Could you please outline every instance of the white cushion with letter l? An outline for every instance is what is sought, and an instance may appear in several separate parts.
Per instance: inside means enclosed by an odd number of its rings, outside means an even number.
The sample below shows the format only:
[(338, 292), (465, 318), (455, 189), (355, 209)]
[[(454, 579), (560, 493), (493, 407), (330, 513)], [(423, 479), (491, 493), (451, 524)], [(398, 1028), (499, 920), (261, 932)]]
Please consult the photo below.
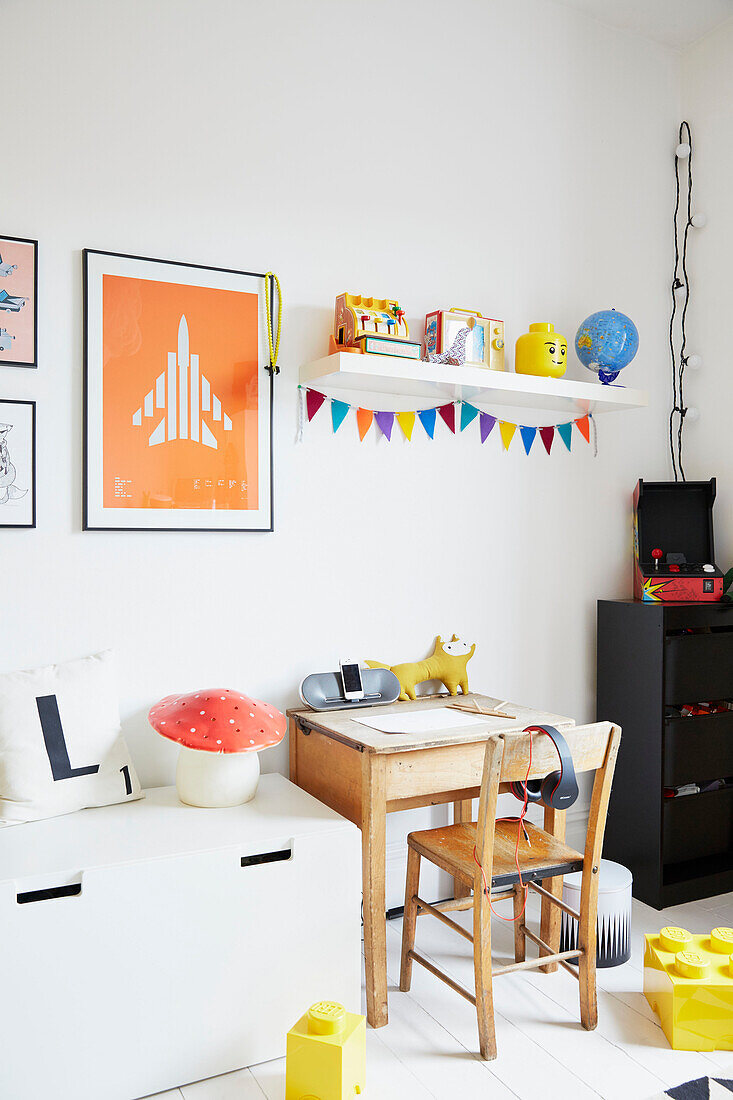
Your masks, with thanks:
[(120, 728), (119, 706), (113, 654), (108, 651), (96, 655), (52, 666), (0, 675), (0, 825), (5, 826), (69, 813), (81, 809), (140, 799), (142, 791)]

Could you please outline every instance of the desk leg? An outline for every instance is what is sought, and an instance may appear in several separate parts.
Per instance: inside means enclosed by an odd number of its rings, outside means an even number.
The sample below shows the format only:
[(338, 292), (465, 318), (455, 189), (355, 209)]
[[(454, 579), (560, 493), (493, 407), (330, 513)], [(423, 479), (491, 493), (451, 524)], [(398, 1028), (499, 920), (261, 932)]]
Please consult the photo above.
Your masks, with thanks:
[(370, 1025), (376, 1029), (388, 1023), (387, 989), (386, 939), (385, 850), (386, 824), (386, 790), (385, 785), (386, 761), (383, 754), (364, 752), (362, 756), (362, 855), (363, 907), (367, 1018)]
[(291, 782), (297, 785), (297, 742), (298, 726), (296, 720), (291, 717), (288, 724), (289, 748), (289, 777)]
[[(540, 936), (552, 949), (552, 953), (558, 953), (560, 949), (561, 917), (561, 910), (547, 899), (542, 898), (541, 905), (541, 927)], [(566, 811), (561, 811), (546, 807), (544, 813), (544, 829), (559, 840), (564, 841), (566, 830)], [(563, 884), (563, 876), (559, 876), (544, 881), (542, 886), (555, 896), (561, 899)], [(545, 973), (552, 973), (558, 970), (558, 964), (554, 963), (538, 968)], [(540, 948), (540, 956), (544, 953)]]
[[(472, 799), (453, 802), (453, 817), (454, 823), (470, 823), (472, 819)], [(472, 889), (457, 879), (454, 879), (454, 898), (459, 899), (470, 896)]]

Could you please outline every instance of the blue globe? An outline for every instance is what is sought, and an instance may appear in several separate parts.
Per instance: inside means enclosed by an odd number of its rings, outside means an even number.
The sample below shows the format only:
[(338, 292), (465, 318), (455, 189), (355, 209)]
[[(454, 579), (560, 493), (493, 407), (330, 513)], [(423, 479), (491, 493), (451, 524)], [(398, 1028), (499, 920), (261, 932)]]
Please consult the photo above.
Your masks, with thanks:
[(636, 326), (628, 316), (613, 309), (596, 312), (591, 315), (580, 325), (575, 338), (575, 346), (578, 357), (584, 366), (598, 374), (600, 381), (605, 384), (613, 382), (623, 368), (628, 365), (637, 353), (639, 345), (639, 335)]

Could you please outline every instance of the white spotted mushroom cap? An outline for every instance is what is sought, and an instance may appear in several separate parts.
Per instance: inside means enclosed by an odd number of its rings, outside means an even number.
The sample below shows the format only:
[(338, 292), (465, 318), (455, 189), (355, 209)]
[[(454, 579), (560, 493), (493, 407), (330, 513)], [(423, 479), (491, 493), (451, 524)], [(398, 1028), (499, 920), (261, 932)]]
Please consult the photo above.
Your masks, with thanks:
[(163, 698), (150, 709), (148, 717), (153, 728), (163, 736), (190, 749), (222, 753), (235, 753), (260, 750), (278, 743), (282, 740), (286, 727), (286, 717), (271, 705), (229, 689), (207, 689), (183, 695), (173, 695)]

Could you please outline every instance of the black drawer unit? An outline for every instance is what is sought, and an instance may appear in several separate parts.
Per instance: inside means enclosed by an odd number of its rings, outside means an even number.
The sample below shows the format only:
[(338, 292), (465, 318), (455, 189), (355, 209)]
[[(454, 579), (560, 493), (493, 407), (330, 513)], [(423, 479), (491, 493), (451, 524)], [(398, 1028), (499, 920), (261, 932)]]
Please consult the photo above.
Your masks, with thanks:
[(629, 867), (634, 876), (634, 895), (657, 909), (733, 890), (733, 787), (675, 798), (665, 798), (663, 789), (733, 777), (733, 711), (694, 717), (678, 717), (670, 708), (733, 697), (733, 605), (718, 603), (645, 603), (630, 600), (598, 602), (597, 719), (618, 722), (623, 731), (608, 815), (604, 855)]
[(717, 629), (711, 632), (685, 633), (665, 637), (664, 680), (665, 703), (672, 704), (724, 698), (733, 689), (733, 630)]
[(664, 801), (663, 810), (663, 858), (665, 867), (690, 861), (699, 861), (706, 864), (708, 860), (725, 857), (733, 847), (733, 788)]
[(687, 783), (733, 775), (733, 711), (723, 714), (715, 714), (708, 716), (666, 719), (664, 729), (663, 760), (663, 784), (668, 787), (677, 787)]

